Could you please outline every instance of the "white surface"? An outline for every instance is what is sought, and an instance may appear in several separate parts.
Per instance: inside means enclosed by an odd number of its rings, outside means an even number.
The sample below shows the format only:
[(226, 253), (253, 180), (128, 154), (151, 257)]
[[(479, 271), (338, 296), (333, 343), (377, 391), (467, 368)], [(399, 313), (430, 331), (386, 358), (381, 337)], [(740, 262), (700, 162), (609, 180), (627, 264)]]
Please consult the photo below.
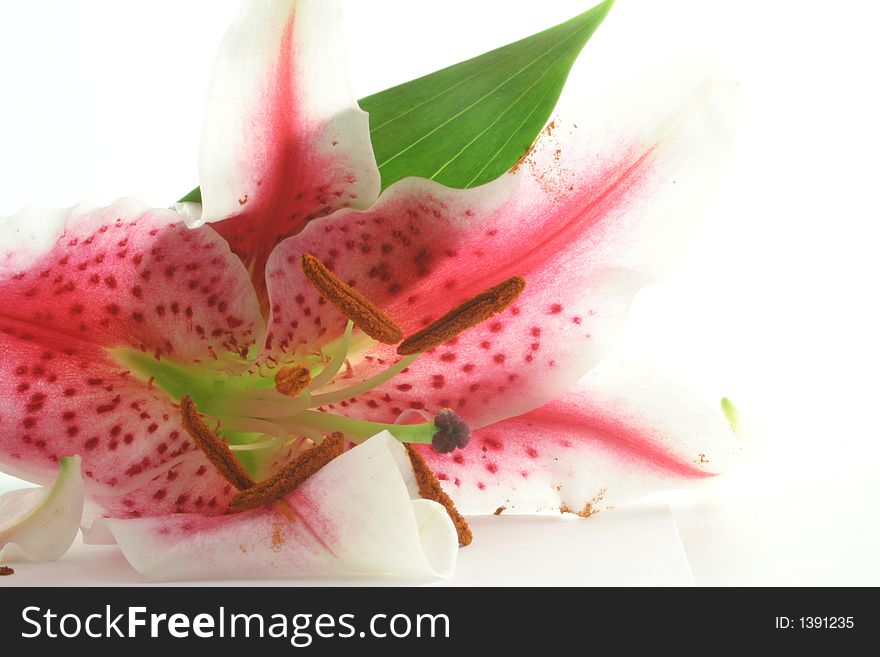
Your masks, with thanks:
[[(422, 580), (382, 578), (351, 579), (259, 580), (261, 584), (286, 586), (347, 585), (531, 586), (551, 583), (567, 585), (598, 586), (654, 585), (689, 586), (694, 582), (669, 509), (663, 506), (643, 506), (594, 516), (586, 520), (578, 518), (509, 516), (477, 518), (470, 524), (477, 539), (472, 545), (461, 550), (455, 574), (447, 580)], [(115, 546), (88, 546), (77, 543), (61, 561), (44, 564), (15, 564), (16, 575), (0, 579), (0, 586), (119, 586), (148, 585), (152, 582), (132, 569)], [(243, 582), (213, 581), (197, 585), (235, 585)]]
[[(880, 47), (875, 35), (880, 9), (876, 4), (748, 0), (729, 4), (688, 0), (620, 0), (587, 48), (583, 60), (595, 76), (611, 80), (663, 57), (686, 53), (717, 55), (725, 71), (742, 82), (744, 109), (740, 151), (705, 229), (680, 271), (666, 283), (639, 295), (620, 352), (646, 359), (710, 391), (730, 396), (763, 431), (768, 446), (751, 464), (700, 495), (674, 496), (682, 536), (698, 583), (880, 584), (880, 524), (874, 502), (879, 499), (880, 433), (875, 412), (880, 353), (876, 283), (880, 278), (880, 211), (877, 204), (880, 98), (875, 76)], [(149, 4), (93, 0), (46, 0), (39, 3), (0, 3), (0, 87), (5, 91), (0, 116), (0, 213), (11, 213), (27, 201), (66, 206), (84, 199), (105, 202), (129, 193), (157, 206), (169, 203), (196, 183), (197, 146), (202, 100), (213, 51), (238, 0), (157, 0)], [(348, 25), (356, 94), (362, 96), (525, 35), (574, 14), (591, 3), (582, 0), (416, 3), (405, 0), (349, 1)], [(558, 549), (555, 533), (547, 531), (540, 549), (546, 556)], [(510, 574), (526, 570), (534, 559), (510, 562)], [(546, 584), (571, 581), (566, 577), (547, 576)]]

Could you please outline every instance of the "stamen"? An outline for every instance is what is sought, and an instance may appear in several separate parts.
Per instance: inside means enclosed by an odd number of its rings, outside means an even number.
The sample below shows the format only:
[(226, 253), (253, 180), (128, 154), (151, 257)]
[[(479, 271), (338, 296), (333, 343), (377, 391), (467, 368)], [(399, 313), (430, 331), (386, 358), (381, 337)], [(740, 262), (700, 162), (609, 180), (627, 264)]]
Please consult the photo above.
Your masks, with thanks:
[(311, 381), (311, 377), (308, 369), (304, 367), (291, 367), (287, 366), (281, 368), (274, 377), (276, 390), (282, 394), (291, 397), (295, 397), (302, 391), (307, 388)]
[[(265, 420), (246, 417), (236, 417), (216, 416), (225, 430), (249, 433), (257, 433), (269, 436), (274, 436), (273, 440), (278, 440), (286, 438), (288, 434), (287, 430), (278, 424)], [(230, 448), (235, 452), (237, 445), (230, 445)]]
[(309, 393), (303, 393), (294, 398), (282, 395), (273, 388), (244, 390), (233, 394), (216, 395), (210, 402), (210, 412), (206, 411), (208, 415), (224, 419), (239, 418), (259, 418), (270, 420), (289, 417), (311, 406)]
[(357, 326), (371, 337), (386, 344), (396, 344), (402, 340), (403, 334), (400, 328), (363, 295), (339, 279), (313, 255), (305, 254), (302, 258), (302, 269), (307, 279), (324, 297), (335, 305), (344, 315), (352, 320)]
[(452, 500), (443, 490), (439, 482), (419, 452), (412, 445), (405, 445), (419, 489), (420, 498), (432, 500), (440, 504), (445, 508), (457, 531), (459, 543), (462, 547), (468, 545), (473, 541), (473, 535), (466, 521), (456, 508)]
[(344, 452), (344, 440), (342, 434), (334, 433), (315, 447), (301, 454), (292, 462), (286, 465), (272, 477), (238, 493), (229, 503), (229, 510), (234, 513), (240, 512), (263, 506), (279, 499), (286, 495), (332, 460)]
[(525, 287), (525, 279), (515, 276), (463, 303), (425, 328), (407, 338), (397, 347), (397, 354), (402, 355), (422, 353), (452, 339), (465, 330), (482, 322), (511, 305), (520, 295)]
[(323, 439), (324, 434), (317, 430), (290, 422), (286, 424), (289, 434), (306, 438), (317, 444), (319, 444)]
[(324, 368), (312, 381), (309, 386), (309, 390), (317, 390), (329, 383), (342, 367), (345, 362), (350, 344), (353, 327), (353, 323), (350, 319), (347, 324), (341, 340), (336, 352), (330, 361)]
[(227, 480), (240, 490), (244, 490), (253, 486), (254, 482), (235, 457), (227, 444), (205, 425), (200, 417), (194, 404), (188, 396), (184, 396), (179, 403), (184, 427), (208, 459)]
[(311, 407), (318, 407), (336, 403), (347, 400), (369, 391), (390, 380), (418, 358), (418, 353), (400, 359), (397, 363), (376, 375), (360, 383), (338, 390), (318, 395), (314, 395), (311, 399)]
[(230, 450), (234, 452), (261, 451), (259, 450), (267, 449), (281, 445), (284, 442), (282, 438), (276, 437), (268, 440), (252, 443), (247, 443), (232, 445), (229, 446)]

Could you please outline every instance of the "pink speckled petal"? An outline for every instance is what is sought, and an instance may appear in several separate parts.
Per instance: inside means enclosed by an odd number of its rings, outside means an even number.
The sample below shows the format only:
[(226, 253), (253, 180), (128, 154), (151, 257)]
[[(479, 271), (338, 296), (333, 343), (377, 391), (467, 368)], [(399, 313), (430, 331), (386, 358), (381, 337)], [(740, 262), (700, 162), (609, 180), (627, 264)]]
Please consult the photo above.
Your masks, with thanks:
[(505, 512), (522, 513), (563, 509), (584, 515), (631, 501), (658, 490), (680, 487), (720, 474), (734, 465), (748, 447), (748, 441), (732, 431), (719, 407), (649, 369), (607, 360), (591, 371), (575, 389), (543, 407), (476, 431), (467, 450), (444, 456), (425, 448), (422, 452), (463, 513), (486, 514), (505, 506)]
[(371, 147), (367, 114), (360, 110), (349, 87), (340, 4), (337, 0), (248, 0), (222, 43), (210, 87), (201, 145), (200, 176), (203, 204), (202, 220), (219, 223), (215, 226), (247, 266), (261, 295), (265, 262), (275, 244), (302, 229), (309, 220), (343, 207), (365, 208), (374, 202), (380, 190), (380, 178)]
[[(79, 452), (88, 496), (115, 496), (115, 491), (148, 484), (152, 470), (161, 469), (194, 449), (179, 424), (177, 408), (166, 394), (138, 378), (112, 356), (115, 348), (125, 348), (148, 357), (232, 370), (247, 365), (241, 356), (264, 337), (257, 301), (243, 266), (211, 228), (189, 230), (170, 211), (149, 209), (134, 201), (121, 201), (112, 206), (85, 212), (26, 212), (0, 222), (4, 237), (0, 260), (0, 428), (0, 462), (6, 470), (42, 483), (56, 471), (59, 457)], [(151, 510), (140, 504), (128, 506), (130, 512), (157, 513), (176, 509), (176, 495), (155, 489)]]
[(391, 574), (415, 577), (445, 577), (453, 572), (459, 545), (456, 531), (444, 508), (435, 502), (417, 499), (414, 477), (402, 445), (383, 432), (334, 460), (284, 499), (296, 516), (293, 522), (273, 505), (241, 514), (213, 517), (186, 514), (157, 518), (97, 521), (111, 531), (126, 558), (137, 571), (156, 579), (175, 580), (274, 578), (376, 574)]
[[(465, 299), (513, 275), (524, 276), (528, 286), (518, 301), (504, 313), (429, 353), (384, 387), (348, 403), (345, 412), (392, 421), (402, 410), (452, 408), (477, 427), (536, 408), (567, 390), (605, 355), (615, 342), (635, 292), (665, 274), (683, 248), (718, 175), (730, 132), (731, 85), (709, 77), (672, 78), (657, 74), (603, 100), (587, 98), (574, 123), (557, 119), (522, 163), (498, 181), (468, 191), (452, 190), (425, 180), (407, 179), (391, 187), (374, 207), (365, 212), (342, 211), (313, 224), (278, 247), (269, 262), (268, 279), (272, 308), (267, 350), (279, 361), (312, 351), (341, 332), (345, 319), (305, 283), (297, 265), (302, 252), (313, 253), (345, 280), (377, 303), (408, 332), (414, 332)], [(395, 359), (393, 348), (379, 346), (350, 358), (355, 370), (335, 385), (346, 385), (365, 377)]]

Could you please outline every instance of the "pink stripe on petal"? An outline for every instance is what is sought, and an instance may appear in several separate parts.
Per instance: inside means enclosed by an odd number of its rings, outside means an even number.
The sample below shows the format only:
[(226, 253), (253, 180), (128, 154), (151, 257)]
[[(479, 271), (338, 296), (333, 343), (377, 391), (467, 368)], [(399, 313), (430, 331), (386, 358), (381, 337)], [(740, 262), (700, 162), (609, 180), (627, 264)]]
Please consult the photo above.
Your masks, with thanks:
[[(655, 429), (651, 427), (639, 427), (628, 423), (626, 419), (613, 416), (604, 408), (591, 403), (587, 393), (582, 397), (566, 396), (563, 402), (553, 402), (528, 414), (529, 422), (540, 425), (547, 433), (570, 434), (573, 427), (577, 427), (576, 443), (590, 442), (613, 453), (621, 459), (632, 463), (636, 462), (660, 475), (672, 478), (699, 479), (710, 477), (715, 473), (702, 470), (694, 465), (700, 461), (698, 454), (694, 460), (684, 461), (663, 446)], [(523, 464), (529, 463), (523, 459)]]
[(267, 258), (277, 243), (301, 230), (310, 220), (343, 207), (366, 207), (374, 201), (379, 191), (379, 174), (372, 154), (367, 115), (359, 110), (348, 85), (338, 2), (323, 0), (251, 0), (246, 5), (221, 46), (209, 96), (202, 146), (200, 174), (205, 221), (219, 222), (216, 227), (250, 271), (260, 297), (265, 301), (263, 275)]
[[(609, 102), (610, 118), (594, 108), (575, 124), (556, 121), (518, 168), (497, 181), (473, 190), (451, 190), (426, 180), (408, 179), (393, 186), (369, 212), (337, 212), (280, 245), (270, 260), (267, 277), (272, 303), (267, 349), (277, 361), (313, 351), (340, 334), (346, 320), (306, 285), (296, 264), (302, 253), (313, 253), (345, 281), (378, 303), (408, 334), (418, 330), (460, 302), (515, 274), (526, 278), (526, 290), (510, 309), (421, 358), (388, 384), (349, 403), (353, 414), (392, 421), (406, 408), (434, 410), (450, 406), (477, 427), (536, 408), (568, 389), (606, 354), (620, 333), (631, 299), (641, 287), (663, 275), (680, 254), (702, 206), (699, 202), (716, 179), (729, 125), (724, 119), (729, 88), (721, 83), (691, 80), (656, 100), (650, 85), (641, 100)], [(353, 372), (336, 386), (350, 385), (395, 361), (394, 349), (378, 345), (352, 357)], [(654, 103), (651, 117), (630, 118), (622, 108), (647, 107)]]
[(608, 360), (595, 369), (574, 390), (539, 409), (477, 430), (467, 448), (445, 457), (425, 448), (422, 452), (457, 503), (466, 513), (491, 513), (502, 505), (510, 512), (554, 511), (561, 508), (586, 514), (631, 501), (646, 494), (706, 479), (731, 468), (749, 444), (731, 430), (719, 408), (651, 371)]

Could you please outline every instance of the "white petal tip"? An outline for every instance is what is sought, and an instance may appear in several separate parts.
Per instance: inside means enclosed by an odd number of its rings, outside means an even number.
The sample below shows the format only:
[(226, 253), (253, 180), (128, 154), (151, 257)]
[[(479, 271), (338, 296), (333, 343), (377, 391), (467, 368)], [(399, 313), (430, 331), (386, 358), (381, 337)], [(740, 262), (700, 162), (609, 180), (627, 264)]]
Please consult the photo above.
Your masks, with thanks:
[(441, 505), (431, 500), (415, 499), (412, 503), (424, 555), (429, 565), (437, 577), (448, 578), (454, 571), (458, 554), (458, 537), (456, 529), (445, 508)]
[(0, 562), (27, 561), (48, 561), (58, 559), (66, 553), (76, 537), (82, 515), (84, 498), (80, 456), (61, 458), (59, 476), (51, 487), (14, 490), (0, 496)]

